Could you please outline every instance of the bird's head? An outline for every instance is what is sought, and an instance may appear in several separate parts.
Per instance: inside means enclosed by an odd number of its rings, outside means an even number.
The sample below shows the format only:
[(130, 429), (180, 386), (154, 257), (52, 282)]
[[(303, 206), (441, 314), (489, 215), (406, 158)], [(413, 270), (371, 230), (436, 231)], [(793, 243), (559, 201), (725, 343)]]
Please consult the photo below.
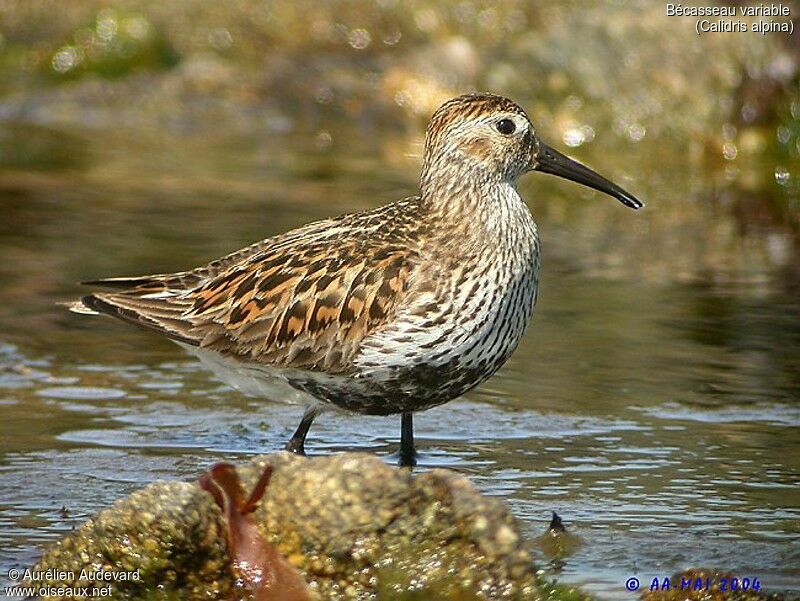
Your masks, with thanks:
[(434, 114), (427, 128), (422, 179), (423, 189), (435, 179), (473, 177), (487, 181), (500, 180), (515, 183), (519, 176), (529, 171), (537, 171), (553, 174), (582, 184), (610, 195), (629, 207), (637, 209), (643, 206), (641, 202), (622, 188), (585, 166), (569, 158), (543, 143), (538, 137), (530, 120), (522, 108), (507, 98), (487, 93), (461, 95), (444, 103)]

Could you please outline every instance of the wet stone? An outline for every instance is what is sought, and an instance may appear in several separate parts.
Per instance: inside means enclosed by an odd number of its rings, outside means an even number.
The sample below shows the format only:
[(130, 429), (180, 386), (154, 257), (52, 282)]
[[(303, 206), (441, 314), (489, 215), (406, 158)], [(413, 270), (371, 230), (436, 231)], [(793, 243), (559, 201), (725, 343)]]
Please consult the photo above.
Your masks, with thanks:
[[(27, 585), (76, 587), (89, 586), (111, 586), (113, 598), (141, 598), (149, 592), (179, 590), (184, 599), (208, 598), (209, 594), (222, 599), (231, 589), (229, 559), (221, 515), (211, 496), (204, 493), (194, 484), (178, 482), (156, 482), (115, 503), (85, 523), (75, 532), (48, 548), (34, 570), (51, 570), (73, 575), (74, 579), (68, 577), (50, 580), (36, 579)], [(130, 575), (130, 579), (114, 582), (80, 579), (83, 571)]]
[[(407, 599), (543, 599), (545, 585), (538, 581), (532, 561), (512, 516), (498, 500), (483, 497), (467, 479), (444, 469), (417, 475), (390, 466), (370, 455), (344, 454), (308, 459), (282, 453), (260, 457), (236, 469), (245, 491), (250, 491), (268, 464), (274, 469), (269, 485), (251, 516), (265, 542), (274, 546), (308, 583), (312, 594), (321, 599)], [(139, 571), (139, 580), (113, 583), (113, 598), (130, 599), (170, 598), (171, 593), (182, 599), (230, 598), (237, 594), (222, 514), (210, 495), (193, 483), (157, 482), (115, 503), (46, 551), (36, 569), (69, 570), (77, 576), (82, 570)], [(62, 580), (49, 584), (74, 585), (78, 583)]]

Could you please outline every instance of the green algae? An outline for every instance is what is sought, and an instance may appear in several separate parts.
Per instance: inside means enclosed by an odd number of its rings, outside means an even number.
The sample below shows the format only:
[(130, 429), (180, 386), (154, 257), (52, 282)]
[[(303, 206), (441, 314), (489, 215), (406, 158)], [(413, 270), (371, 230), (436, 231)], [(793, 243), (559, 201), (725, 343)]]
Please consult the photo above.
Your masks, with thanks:
[(79, 529), (47, 549), (35, 570), (63, 570), (74, 577), (43, 582), (38, 580), (29, 584), (61, 586), (104, 586), (109, 582), (80, 580), (80, 575), (83, 570), (117, 574), (137, 574), (130, 580), (111, 583), (113, 598), (142, 598), (155, 599), (177, 591), (184, 599), (204, 599), (210, 593), (223, 597), (233, 586), (227, 577), (229, 562), (220, 514), (211, 497), (200, 492), (195, 484), (172, 482), (156, 482), (119, 501), (82, 525)]
[(89, 26), (80, 27), (71, 34), (70, 38), (45, 57), (42, 67), (50, 75), (58, 79), (74, 79), (88, 75), (95, 75), (105, 78), (118, 78), (140, 69), (167, 69), (177, 64), (179, 57), (168, 41), (144, 14), (111, 8), (105, 8), (97, 12)]

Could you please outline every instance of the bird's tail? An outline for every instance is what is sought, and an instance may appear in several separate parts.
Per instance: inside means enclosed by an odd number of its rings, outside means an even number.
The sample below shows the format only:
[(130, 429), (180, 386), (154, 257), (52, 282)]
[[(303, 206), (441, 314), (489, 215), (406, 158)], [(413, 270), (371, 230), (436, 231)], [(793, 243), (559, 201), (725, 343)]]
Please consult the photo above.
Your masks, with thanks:
[(70, 311), (74, 313), (88, 315), (99, 315), (100, 313), (84, 304), (82, 300), (75, 301), (58, 302), (57, 304), (66, 308)]

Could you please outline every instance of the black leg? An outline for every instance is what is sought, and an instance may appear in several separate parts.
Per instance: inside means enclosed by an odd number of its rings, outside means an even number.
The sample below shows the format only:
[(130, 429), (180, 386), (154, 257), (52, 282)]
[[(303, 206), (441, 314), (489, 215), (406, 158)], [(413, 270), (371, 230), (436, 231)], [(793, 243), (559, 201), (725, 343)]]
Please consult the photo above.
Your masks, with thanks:
[(319, 405), (313, 405), (306, 410), (300, 423), (295, 432), (285, 446), (285, 450), (300, 455), (305, 455), (304, 443), (309, 430), (314, 420), (320, 412)]
[(411, 467), (417, 464), (417, 454), (414, 447), (413, 432), (413, 422), (412, 413), (402, 413), (401, 422), (401, 435), (399, 465), (403, 466)]

